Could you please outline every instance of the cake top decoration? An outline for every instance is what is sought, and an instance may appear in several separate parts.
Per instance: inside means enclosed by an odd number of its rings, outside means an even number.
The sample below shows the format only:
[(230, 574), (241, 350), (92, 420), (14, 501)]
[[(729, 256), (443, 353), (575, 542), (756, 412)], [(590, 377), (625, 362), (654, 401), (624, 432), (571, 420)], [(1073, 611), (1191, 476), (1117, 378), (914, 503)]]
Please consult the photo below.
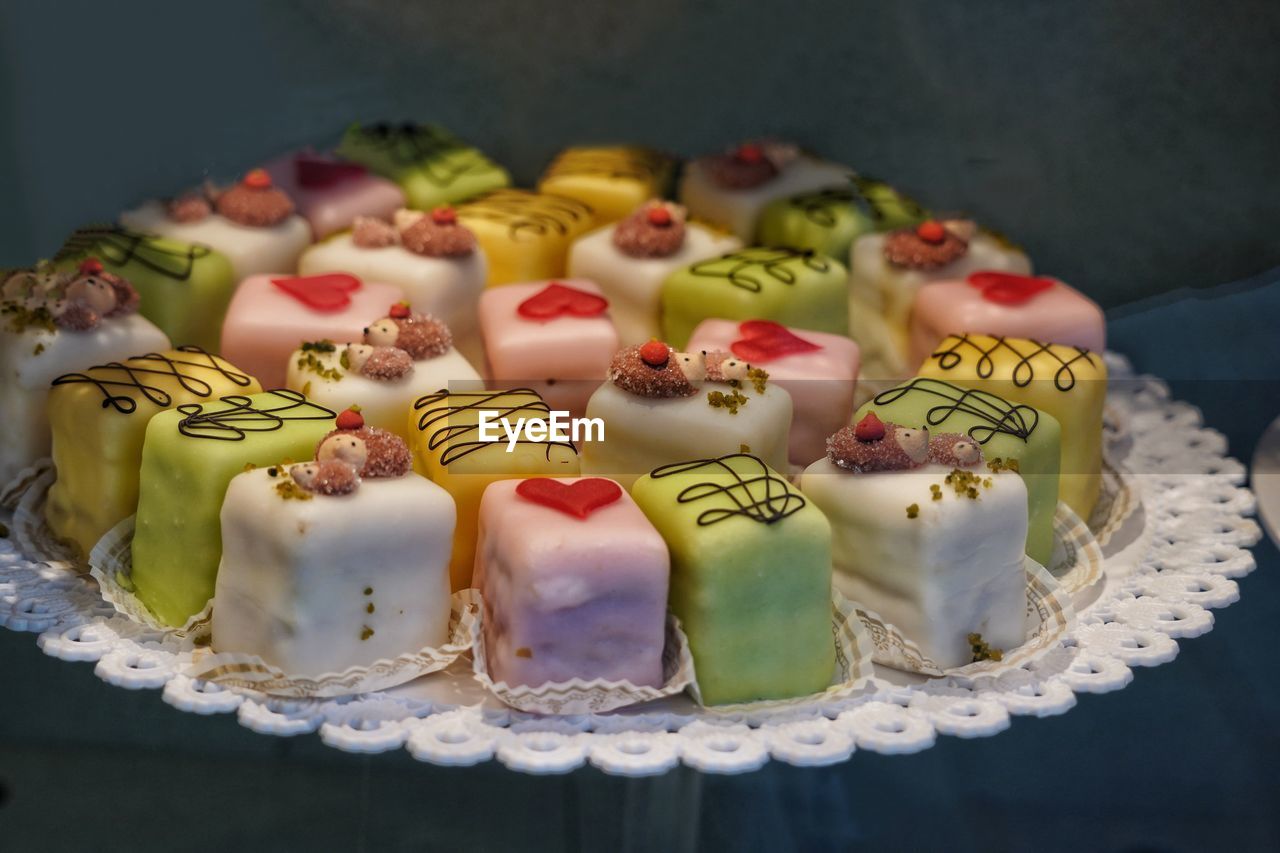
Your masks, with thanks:
[(669, 166), (669, 158), (661, 152), (647, 148), (634, 146), (612, 146), (608, 147), (576, 147), (563, 150), (548, 167), (543, 179), (573, 176), (593, 176), (647, 181), (659, 177)]
[(730, 349), (733, 354), (749, 362), (765, 363), (792, 355), (820, 351), (822, 347), (793, 333), (784, 326), (774, 321), (756, 319), (745, 321), (739, 324), (739, 333), (741, 337), (730, 344)]
[(363, 286), (360, 279), (347, 273), (323, 273), (310, 276), (289, 276), (269, 279), (274, 286), (307, 307), (318, 312), (327, 313), (340, 312), (352, 304), (350, 294), (360, 290)]
[(455, 258), (468, 256), (474, 253), (478, 244), (474, 232), (459, 223), (456, 212), (452, 207), (436, 207), (429, 215), (414, 211), (411, 216), (397, 215), (398, 223), (405, 222), (400, 227), (399, 240), (406, 249), (421, 256), (439, 258)]
[(166, 408), (173, 404), (172, 396), (161, 386), (150, 384), (152, 377), (174, 379), (185, 392), (200, 397), (211, 397), (214, 389), (204, 377), (214, 373), (240, 387), (250, 386), (254, 380), (199, 347), (183, 346), (176, 349), (180, 357), (176, 358), (164, 353), (151, 353), (133, 357), (124, 362), (113, 362), (88, 368), (86, 372), (66, 374), (53, 380), (52, 385), (91, 384), (103, 394), (103, 408), (113, 407), (121, 414), (131, 414), (136, 410), (138, 400), (128, 392), (135, 391), (154, 405)]
[(951, 370), (965, 362), (966, 355), (974, 357), (975, 371), (979, 379), (990, 379), (996, 371), (996, 355), (1006, 353), (1014, 359), (1008, 378), (1018, 387), (1025, 387), (1037, 379), (1035, 362), (1039, 360), (1054, 371), (1052, 378), (1056, 389), (1063, 392), (1071, 391), (1077, 383), (1076, 366), (1102, 371), (1103, 363), (1094, 353), (1081, 347), (1043, 343), (1036, 340), (995, 336), (961, 334), (949, 336), (939, 344), (939, 349), (930, 356), (941, 370)]
[(366, 344), (350, 344), (345, 348), (340, 362), (349, 370), (376, 381), (385, 382), (397, 381), (413, 373), (414, 369), (413, 359), (407, 351), (393, 346), (373, 346)]
[(373, 124), (352, 127), (346, 133), (353, 138), (375, 146), (390, 159), (402, 166), (415, 166), (428, 181), (438, 187), (448, 187), (465, 175), (486, 172), (494, 168), (482, 154), (442, 127), (408, 122), (397, 124), (381, 122)]
[(713, 181), (725, 189), (750, 189), (761, 185), (773, 179), (792, 161), (798, 156), (798, 150), (795, 146), (773, 140), (746, 141), (729, 151), (706, 157), (703, 162)]
[(294, 213), (294, 204), (285, 192), (274, 186), (268, 173), (261, 169), (253, 169), (239, 183), (216, 194), (213, 204), (218, 213), (237, 224), (254, 227), (269, 227), (277, 225)]
[(804, 497), (783, 478), (775, 473), (758, 457), (745, 453), (737, 453), (714, 458), (664, 465), (649, 473), (655, 479), (698, 472), (714, 478), (689, 485), (678, 493), (677, 502), (681, 504), (702, 503), (707, 507), (696, 518), (698, 526), (707, 526), (740, 517), (765, 525), (776, 523), (803, 509), (807, 502)]
[(447, 324), (430, 314), (424, 313), (413, 313), (408, 303), (395, 303), (390, 309), (387, 317), (379, 320), (364, 329), (363, 342), (376, 347), (393, 347), (403, 351), (413, 360), (424, 360), (438, 357), (448, 352), (453, 344), (452, 334)]
[(219, 398), (223, 406), (215, 407), (199, 403), (179, 405), (176, 410), (184, 415), (177, 427), (180, 434), (192, 438), (233, 441), (243, 441), (250, 432), (268, 432), (281, 429), (287, 421), (308, 420), (327, 420), (336, 416), (333, 411), (309, 401), (300, 393), (285, 388), (264, 392), (275, 397), (269, 402), (256, 402), (246, 395), (230, 395)]
[(358, 427), (338, 428), (326, 435), (317, 446), (316, 461), (321, 462), (331, 459), (338, 459), (354, 466), (361, 478), (375, 479), (400, 477), (408, 473), (411, 468), (411, 454), (403, 438), (383, 429), (362, 424)]
[(200, 193), (192, 191), (178, 196), (168, 201), (166, 205), (167, 216), (172, 220), (179, 223), (193, 223), (202, 221), (214, 212), (210, 200)]
[(620, 499), (623, 491), (617, 482), (608, 479), (595, 477), (579, 479), (569, 483), (564, 483), (548, 478), (532, 478), (521, 481), (516, 487), (516, 494), (523, 498), (585, 521), (593, 512)]
[(185, 281), (190, 278), (197, 263), (213, 254), (212, 248), (201, 244), (185, 243), (136, 231), (113, 225), (97, 225), (79, 229), (72, 234), (54, 257), (54, 263), (94, 255), (118, 267), (134, 262), (148, 270), (177, 281)]
[(359, 405), (352, 405), (338, 414), (334, 425), (340, 430), (358, 430), (364, 426), (365, 422)]
[(39, 328), (45, 330), (87, 331), (95, 328), (104, 320), (131, 314), (137, 311), (140, 299), (136, 289), (124, 278), (105, 271), (99, 259), (89, 256), (80, 263), (77, 271), (60, 271), (46, 263), (34, 269), (16, 271), (8, 275), (0, 291), (0, 313), (9, 318), (8, 326), (11, 331), (22, 332), (29, 328)]
[(784, 285), (794, 285), (804, 270), (821, 273), (831, 271), (831, 262), (823, 256), (812, 251), (782, 247), (750, 247), (714, 258), (698, 262), (688, 267), (690, 274), (700, 277), (725, 279), (734, 286), (756, 293), (761, 293), (765, 286), (765, 278)]
[(562, 316), (585, 318), (598, 317), (607, 311), (609, 303), (603, 296), (553, 281), (541, 290), (519, 303), (517, 313), (524, 319), (542, 322), (547, 322)]
[[(507, 390), (457, 391), (441, 390), (414, 401), (413, 411), (421, 412), (417, 425), (419, 432), (431, 431), (427, 439), (427, 447), (432, 451), (444, 448), (439, 459), (442, 465), (448, 465), (457, 460), (488, 447), (499, 446), (479, 438), (479, 412), (491, 412), (494, 419), (507, 418), (511, 421), (521, 417), (547, 418), (551, 412), (549, 405), (531, 388), (519, 388)], [(552, 448), (559, 446), (576, 455), (578, 450), (572, 442), (555, 440), (535, 441), (522, 432), (516, 443), (543, 445), (548, 462), (552, 459)]]
[(589, 222), (595, 213), (590, 206), (571, 198), (550, 194), (513, 189), (498, 189), (458, 206), (459, 216), (500, 223), (507, 225), (509, 238), (513, 240), (536, 239), (547, 235), (562, 237), (569, 234), (571, 226), (584, 220)]
[(905, 398), (923, 395), (938, 400), (937, 404), (926, 410), (926, 423), (930, 426), (940, 426), (955, 414), (966, 415), (982, 421), (967, 431), (968, 436), (980, 444), (985, 444), (997, 435), (1008, 435), (1026, 442), (1039, 424), (1039, 412), (1035, 408), (1022, 404), (1015, 404), (987, 391), (961, 387), (932, 378), (915, 378), (901, 386), (881, 392), (873, 398), (873, 405), (886, 406)]
[(907, 428), (892, 422), (884, 422), (873, 411), (867, 413), (856, 425), (844, 427), (829, 438), (827, 443), (828, 459), (836, 465), (856, 473), (911, 470), (928, 463), (941, 465), (957, 469), (972, 468), (981, 464), (984, 458), (978, 443), (967, 435), (955, 433), (944, 433), (931, 436), (927, 426), (917, 429)]
[(996, 271), (980, 271), (969, 274), (966, 283), (980, 290), (982, 296), (985, 300), (1000, 304), (1013, 306), (1022, 305), (1044, 292), (1054, 287), (1056, 282), (1049, 278)]
[(357, 216), (353, 222), (352, 231), (352, 240), (355, 246), (368, 249), (382, 248), (399, 244), (400, 240), (399, 233), (393, 224), (379, 218), (366, 216)]
[(651, 341), (643, 345), (635, 345), (624, 348), (614, 355), (608, 371), (608, 379), (621, 389), (642, 397), (655, 398), (689, 397), (697, 393), (699, 384), (706, 376), (704, 355), (677, 352), (661, 341)]
[(946, 266), (967, 254), (969, 237), (961, 235), (971, 234), (967, 226), (971, 224), (955, 221), (942, 222), (935, 220), (926, 220), (913, 228), (907, 228), (892, 232), (886, 237), (883, 250), (886, 261), (895, 266), (912, 270), (933, 270)]
[(678, 252), (684, 244), (686, 233), (686, 210), (682, 206), (656, 198), (645, 203), (632, 214), (618, 223), (613, 234), (613, 245), (626, 255), (638, 258), (655, 258), (668, 257)]

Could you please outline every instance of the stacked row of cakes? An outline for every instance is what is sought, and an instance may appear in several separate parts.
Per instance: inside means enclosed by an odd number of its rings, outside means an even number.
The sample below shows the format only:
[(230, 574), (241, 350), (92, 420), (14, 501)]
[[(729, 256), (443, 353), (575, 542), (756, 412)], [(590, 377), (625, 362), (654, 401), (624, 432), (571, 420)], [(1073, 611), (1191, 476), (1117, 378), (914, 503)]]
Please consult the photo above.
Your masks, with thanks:
[[(993, 650), (1022, 641), (1025, 555), (1047, 562), (1058, 498), (1086, 518), (1098, 494), (1104, 369), (1102, 312), (1063, 282), (1033, 275), (1024, 254), (961, 217), (932, 216), (893, 188), (774, 141), (751, 142), (686, 164), (638, 147), (570, 148), (555, 158), (535, 190), (512, 189), (505, 169), (436, 126), (352, 126), (334, 154), (290, 153), (228, 186), (208, 186), (123, 213), (119, 224), (78, 230), (55, 260), (5, 279), (1, 393), (17, 429), (0, 452), (3, 479), (50, 452), (58, 474), (45, 510), (50, 528), (85, 554), (115, 525), (134, 514), (132, 584), (160, 621), (178, 626), (213, 598), (216, 649), (254, 653), (294, 674), (340, 670), (443, 641), (451, 591), (476, 586), (484, 595), (487, 657), (494, 679), (527, 685), (573, 677), (658, 682), (668, 606), (683, 622), (707, 702), (797, 696), (824, 688), (832, 673), (831, 584), (885, 615), (945, 667), (973, 657), (972, 634)], [(562, 411), (584, 419), (584, 433), (508, 429)], [(859, 371), (885, 389), (854, 411)]]

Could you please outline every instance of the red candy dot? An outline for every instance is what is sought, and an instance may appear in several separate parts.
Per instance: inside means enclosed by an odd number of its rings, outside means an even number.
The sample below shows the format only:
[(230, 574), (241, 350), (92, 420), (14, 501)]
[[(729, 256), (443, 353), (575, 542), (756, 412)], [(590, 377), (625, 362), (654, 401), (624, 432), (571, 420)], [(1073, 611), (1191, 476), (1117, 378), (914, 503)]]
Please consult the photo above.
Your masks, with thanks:
[(357, 430), (362, 428), (365, 424), (364, 418), (357, 409), (353, 407), (339, 413), (336, 419), (336, 425), (339, 430)]
[(917, 236), (922, 240), (931, 244), (938, 244), (943, 242), (946, 237), (946, 229), (942, 224), (934, 220), (927, 220), (919, 225), (916, 230)]
[(646, 364), (653, 367), (662, 367), (668, 362), (670, 354), (670, 350), (667, 344), (657, 340), (652, 340), (642, 346), (640, 350), (640, 356), (642, 361)]
[(740, 145), (735, 153), (736, 158), (743, 163), (752, 164), (757, 164), (763, 161), (764, 157), (763, 149), (759, 145), (752, 143), (745, 143)]
[(452, 207), (446, 206), (441, 206), (433, 209), (431, 213), (432, 220), (435, 224), (442, 225), (451, 225), (457, 223), (457, 216), (456, 212)]
[(656, 205), (649, 208), (647, 214), (647, 221), (652, 225), (659, 227), (664, 227), (669, 226), (672, 222), (672, 217), (669, 209), (661, 205)]
[(83, 260), (79, 266), (79, 273), (83, 275), (90, 275), (102, 273), (104, 268), (101, 262), (95, 257), (91, 257)]
[(392, 305), (389, 311), (389, 316), (394, 319), (405, 319), (410, 317), (411, 311), (409, 304), (405, 302), (399, 302)]
[(268, 173), (262, 169), (253, 169), (244, 176), (242, 183), (246, 187), (254, 189), (266, 189), (272, 187), (272, 181)]
[(857, 440), (863, 442), (879, 441), (886, 436), (886, 428), (883, 422), (873, 412), (869, 412), (856, 424), (854, 433)]

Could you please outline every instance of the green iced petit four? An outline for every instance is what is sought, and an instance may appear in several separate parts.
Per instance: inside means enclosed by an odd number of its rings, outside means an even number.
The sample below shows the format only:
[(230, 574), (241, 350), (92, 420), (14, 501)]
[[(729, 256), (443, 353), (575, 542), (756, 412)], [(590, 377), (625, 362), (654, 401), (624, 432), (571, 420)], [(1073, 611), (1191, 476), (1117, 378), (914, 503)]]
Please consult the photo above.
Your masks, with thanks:
[(671, 551), (670, 605), (688, 637), (703, 701), (709, 705), (801, 696), (821, 691), (829, 685), (834, 669), (834, 647), (831, 630), (831, 529), (825, 516), (790, 484), (756, 457), (743, 453), (664, 466), (635, 482), (631, 495), (665, 539)]
[(912, 226), (927, 218), (927, 212), (914, 201), (886, 183), (861, 176), (854, 176), (848, 186), (823, 189), (776, 200), (767, 206), (761, 217), (759, 239), (765, 245), (807, 249), (836, 258), (847, 258), (852, 241), (866, 233)]

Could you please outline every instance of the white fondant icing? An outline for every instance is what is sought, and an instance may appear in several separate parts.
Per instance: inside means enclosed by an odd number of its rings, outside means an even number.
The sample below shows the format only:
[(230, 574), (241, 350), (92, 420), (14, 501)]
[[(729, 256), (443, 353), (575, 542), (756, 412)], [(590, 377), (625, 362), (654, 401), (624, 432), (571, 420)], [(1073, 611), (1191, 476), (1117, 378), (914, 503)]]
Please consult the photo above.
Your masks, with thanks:
[(311, 500), (283, 499), (275, 487), (287, 474), (271, 477), (265, 468), (235, 476), (228, 488), (221, 515), (223, 550), (214, 599), (213, 646), (216, 651), (254, 654), (291, 675), (319, 675), (446, 643), (450, 613), (448, 566), (456, 514), (453, 499), (443, 489), (415, 473), (392, 479), (364, 479), (356, 492), (343, 496), (314, 496)]
[(847, 186), (851, 172), (847, 167), (805, 156), (801, 156), (788, 164), (772, 179), (758, 186), (747, 189), (728, 189), (720, 186), (710, 177), (703, 162), (695, 160), (686, 166), (680, 182), (679, 199), (688, 209), (690, 216), (723, 226), (748, 243), (754, 240), (759, 217), (765, 207), (774, 200), (825, 188)]

